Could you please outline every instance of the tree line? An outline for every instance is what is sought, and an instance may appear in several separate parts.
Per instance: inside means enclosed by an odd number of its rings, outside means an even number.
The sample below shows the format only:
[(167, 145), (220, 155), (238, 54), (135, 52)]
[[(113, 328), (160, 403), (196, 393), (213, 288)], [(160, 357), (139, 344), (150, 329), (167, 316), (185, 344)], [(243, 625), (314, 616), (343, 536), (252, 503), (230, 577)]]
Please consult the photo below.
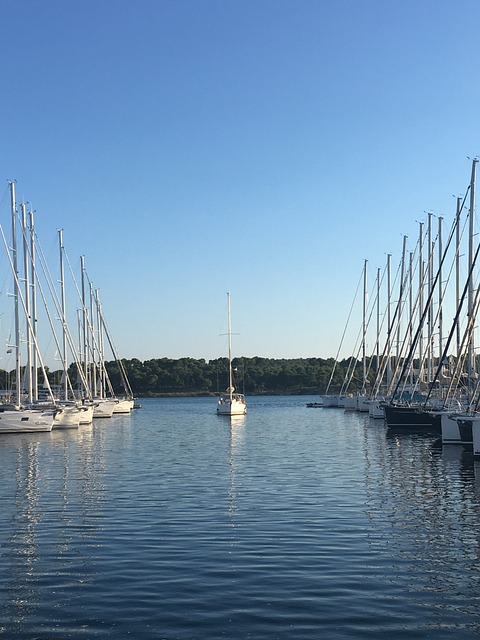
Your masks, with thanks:
[[(334, 359), (311, 358), (301, 359), (275, 359), (259, 357), (247, 358), (242, 357), (233, 359), (234, 385), (237, 391), (248, 394), (286, 393), (291, 394), (320, 394), (325, 392), (333, 372), (333, 377), (330, 383), (330, 392), (339, 391), (352, 366), (352, 358), (335, 363)], [(183, 358), (178, 359), (162, 358), (143, 361), (135, 359), (121, 361), (135, 395), (146, 396), (185, 394), (214, 394), (225, 391), (228, 385), (228, 358), (221, 358), (207, 361), (203, 359)], [(118, 364), (114, 361), (106, 363), (106, 368), (113, 387), (119, 394), (122, 384)], [(362, 387), (360, 362), (357, 367), (359, 376), (353, 376), (349, 391)]]

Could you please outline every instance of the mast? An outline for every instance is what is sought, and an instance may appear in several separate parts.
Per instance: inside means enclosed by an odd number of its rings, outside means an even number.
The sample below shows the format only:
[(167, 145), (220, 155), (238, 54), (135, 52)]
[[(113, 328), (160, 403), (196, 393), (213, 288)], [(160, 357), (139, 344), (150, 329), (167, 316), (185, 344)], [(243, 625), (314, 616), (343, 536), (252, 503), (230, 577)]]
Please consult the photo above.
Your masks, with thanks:
[[(36, 285), (36, 272), (35, 255), (36, 251), (35, 244), (34, 219), (34, 211), (30, 209), (29, 214), (30, 240), (30, 255), (31, 277), (31, 284), (32, 288), (31, 303), (32, 329), (32, 334), (34, 345), (37, 341), (37, 308)], [(38, 361), (37, 350), (33, 348), (32, 359), (32, 364), (31, 368), (32, 374), (32, 381), (35, 400), (38, 400)]]
[(367, 295), (367, 266), (368, 262), (365, 258), (364, 265), (364, 275), (363, 282), (364, 286), (363, 297), (363, 304), (362, 337), (362, 360), (363, 372), (362, 395), (366, 394), (366, 380), (367, 376), (366, 359), (366, 311), (367, 301), (366, 303)]
[[(403, 303), (404, 285), (405, 267), (406, 245), (407, 240), (408, 236), (404, 235), (403, 238), (402, 250), (401, 267), (400, 277), (399, 294), (399, 299), (398, 306), (400, 311), (401, 311)], [(400, 313), (397, 328), (396, 355), (396, 367), (398, 367), (400, 362), (401, 328), (401, 313)]]
[(107, 383), (107, 378), (105, 366), (104, 344), (103, 321), (99, 296), (99, 291), (97, 288), (94, 294), (95, 296), (94, 301), (96, 313), (97, 329), (97, 339), (96, 339), (98, 354), (98, 370), (99, 379), (102, 390), (102, 397), (106, 397)]
[[(418, 315), (419, 325), (424, 309), (424, 270), (425, 268), (423, 256), (423, 246), (424, 240), (423, 236), (424, 232), (424, 223), (420, 221), (419, 226), (419, 277), (418, 286), (419, 296)], [(423, 381), (424, 372), (423, 367), (423, 354), (424, 350), (423, 341), (423, 328), (419, 335), (418, 346), (419, 375), (418, 377), (420, 381)]]
[(14, 321), (15, 343), (16, 367), (16, 387), (15, 402), (18, 407), (20, 404), (20, 380), (21, 374), (20, 351), (20, 335), (19, 308), (18, 304), (19, 300), (18, 270), (17, 257), (17, 240), (16, 217), (15, 183), (10, 181), (11, 205), (12, 237), (12, 245), (11, 249), (12, 257), (12, 263), (14, 274)]
[(230, 294), (231, 293), (227, 292), (227, 316), (228, 346), (229, 372), (229, 391), (230, 405), (232, 404), (233, 396), (233, 386), (232, 363), (232, 353), (231, 330), (231, 319), (230, 298)]
[[(460, 301), (460, 228), (460, 219), (462, 204), (462, 198), (457, 197), (456, 210), (456, 247), (455, 260), (456, 282), (455, 288), (456, 290), (456, 308), (458, 309)], [(460, 357), (461, 345), (461, 333), (460, 324), (457, 320), (456, 327), (456, 350), (457, 362)]]
[(391, 254), (387, 254), (387, 348), (387, 388), (389, 387), (392, 379), (391, 354), (390, 331), (391, 333)]
[(66, 312), (65, 287), (64, 278), (64, 263), (63, 229), (58, 229), (59, 239), (60, 274), (61, 296), (61, 318), (63, 335), (62, 333), (62, 362), (64, 382), (64, 400), (68, 400), (68, 387), (67, 364), (67, 335)]
[(380, 300), (381, 278), (381, 272), (380, 268), (377, 268), (377, 295), (376, 318), (376, 372), (377, 376), (380, 366)]
[[(475, 192), (476, 166), (478, 159), (474, 158), (472, 162), (472, 167), (470, 187), (469, 237), (468, 257), (470, 269), (472, 267), (474, 259), (474, 226), (475, 204)], [(469, 396), (471, 391), (472, 379), (475, 373), (474, 352), (474, 337), (472, 329), (470, 337), (468, 351), (468, 380)], [(473, 276), (470, 280), (468, 290), (468, 317), (471, 318), (474, 311), (474, 283)]]
[(29, 265), (29, 251), (27, 237), (27, 224), (26, 205), (22, 201), (21, 208), (21, 225), (23, 241), (24, 272), (25, 278), (25, 313), (27, 318), (26, 335), (26, 341), (27, 359), (25, 371), (25, 384), (29, 405), (33, 400), (32, 371), (32, 334), (31, 329), (32, 325), (31, 318), (30, 293), (30, 283), (29, 278), (30, 274)]
[[(409, 257), (409, 321), (408, 325), (409, 343), (409, 348), (410, 350), (413, 340), (413, 311), (414, 307), (413, 302), (413, 267), (414, 253), (410, 250)], [(414, 372), (412, 366), (410, 373), (410, 385), (413, 389), (413, 382)]]
[[(427, 324), (427, 383), (430, 384), (432, 377), (432, 351), (433, 343), (432, 345), (433, 337), (433, 300), (428, 309)], [(429, 211), (428, 216), (428, 288), (427, 286), (428, 298), (430, 299), (432, 294), (433, 272), (433, 259), (434, 261), (432, 238), (432, 219), (433, 213)]]
[(89, 320), (90, 336), (91, 354), (92, 376), (92, 388), (94, 392), (94, 395), (104, 399), (104, 389), (103, 380), (101, 376), (101, 369), (99, 365), (97, 366), (96, 357), (100, 358), (100, 353), (98, 347), (98, 341), (95, 337), (95, 329), (96, 331), (94, 308), (94, 298), (93, 283), (89, 281)]
[(94, 395), (94, 391), (91, 386), (91, 381), (88, 356), (87, 335), (87, 309), (86, 304), (85, 281), (85, 261), (84, 256), (81, 256), (81, 283), (82, 305), (82, 322), (81, 326), (82, 334), (82, 344), (84, 363), (84, 376), (87, 386), (87, 393)]
[(443, 216), (438, 216), (438, 250), (439, 272), (439, 281), (438, 304), (439, 305), (438, 312), (438, 333), (439, 359), (442, 355), (443, 343), (443, 292), (442, 269), (442, 260), (441, 260), (443, 252), (442, 241), (442, 228)]

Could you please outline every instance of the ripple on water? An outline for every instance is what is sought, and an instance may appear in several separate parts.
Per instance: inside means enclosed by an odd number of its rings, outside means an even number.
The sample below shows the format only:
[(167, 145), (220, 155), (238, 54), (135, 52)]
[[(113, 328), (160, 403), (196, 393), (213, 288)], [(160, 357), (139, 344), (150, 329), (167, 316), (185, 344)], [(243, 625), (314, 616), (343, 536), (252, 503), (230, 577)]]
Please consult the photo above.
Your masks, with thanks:
[(476, 467), (471, 456), (438, 448), (432, 438), (388, 434), (382, 424), (339, 410), (307, 410), (304, 399), (291, 398), (252, 398), (247, 416), (231, 424), (215, 415), (213, 399), (167, 399), (142, 401), (143, 409), (122, 420), (105, 421), (90, 428), (2, 440), (0, 451), (0, 500), (4, 525), (0, 530), (0, 604), (5, 615), (0, 624), (0, 637), (25, 640), (37, 636), (78, 639), (139, 637), (143, 640), (282, 639), (310, 640), (321, 635), (332, 640), (348, 638), (476, 638), (480, 633), (479, 618), (480, 574), (477, 567), (479, 511)]

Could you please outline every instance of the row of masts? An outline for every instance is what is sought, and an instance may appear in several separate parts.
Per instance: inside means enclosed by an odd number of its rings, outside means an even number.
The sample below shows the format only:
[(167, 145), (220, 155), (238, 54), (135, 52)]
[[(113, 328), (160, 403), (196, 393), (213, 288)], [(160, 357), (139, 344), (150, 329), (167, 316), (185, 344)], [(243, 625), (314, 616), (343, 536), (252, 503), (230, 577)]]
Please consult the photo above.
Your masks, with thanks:
[[(456, 198), (455, 216), (448, 237), (444, 238), (444, 218), (438, 217), (438, 227), (434, 228), (433, 213), (428, 213), (427, 222), (419, 222), (419, 236), (414, 250), (407, 252), (407, 236), (403, 236), (401, 256), (393, 284), (391, 254), (387, 255), (385, 270), (377, 269), (374, 304), (368, 305), (367, 269), (369, 260), (364, 260), (362, 275), (363, 286), (362, 327), (340, 394), (347, 395), (354, 390), (361, 395), (381, 396), (388, 401), (403, 399), (420, 391), (429, 398), (443, 392), (444, 397), (461, 394), (473, 402), (478, 388), (475, 333), (477, 311), (480, 303), (476, 276), (479, 247), (475, 234), (475, 191), (477, 162), (476, 157), (472, 162), (470, 181), (465, 196)], [(367, 336), (369, 331), (375, 334), (373, 351), (369, 358)], [(462, 279), (462, 258), (465, 254), (467, 259), (467, 276)], [(386, 289), (386, 307), (382, 311), (381, 294)], [(357, 373), (359, 361), (362, 367), (360, 386)], [(468, 207), (468, 228), (463, 218)], [(333, 385), (333, 371), (328, 386)]]
[[(104, 365), (105, 338), (118, 364), (126, 395), (133, 405), (133, 395), (123, 365), (117, 353), (107, 328), (99, 297), (99, 291), (94, 289), (86, 273), (84, 256), (81, 256), (81, 288), (76, 285), (79, 298), (79, 308), (77, 312), (78, 334), (78, 345), (74, 340), (67, 321), (67, 305), (65, 289), (65, 267), (66, 255), (63, 239), (63, 230), (58, 230), (60, 283), (60, 293), (57, 292), (44, 257), (38, 246), (38, 241), (35, 231), (33, 211), (27, 212), (25, 203), (20, 204), (20, 216), (17, 207), (14, 182), (10, 182), (11, 220), (11, 236), (9, 245), (2, 227), (0, 229), (13, 277), (14, 323), (14, 339), (9, 348), (15, 355), (14, 405), (19, 406), (23, 403), (31, 404), (39, 400), (45, 389), (52, 401), (61, 400), (104, 398), (115, 395)], [(39, 346), (38, 325), (39, 296), (43, 300), (50, 326), (60, 357), (63, 374), (61, 387), (54, 396)], [(59, 338), (47, 302), (45, 288), (50, 292), (56, 316), (60, 321), (61, 333)], [(69, 375), (69, 361), (76, 364), (77, 380), (71, 381)], [(41, 390), (38, 377), (40, 370), (43, 378)], [(39, 270), (45, 276), (43, 286), (39, 275)], [(21, 270), (21, 249), (23, 253), (23, 269)], [(20, 227), (22, 242), (19, 242), (18, 231)], [(26, 335), (22, 341), (22, 327)]]

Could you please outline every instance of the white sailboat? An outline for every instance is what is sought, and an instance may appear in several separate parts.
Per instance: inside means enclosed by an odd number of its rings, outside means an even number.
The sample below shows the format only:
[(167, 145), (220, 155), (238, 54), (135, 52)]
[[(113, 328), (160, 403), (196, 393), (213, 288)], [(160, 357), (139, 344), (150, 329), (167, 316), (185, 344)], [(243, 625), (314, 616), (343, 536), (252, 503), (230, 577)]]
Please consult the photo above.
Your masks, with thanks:
[[(12, 236), (10, 249), (1, 225), (0, 234), (2, 238), (14, 280), (14, 285), (15, 357), (16, 362), (15, 385), (15, 399), (13, 404), (0, 403), (0, 433), (18, 433), (47, 432), (52, 430), (55, 416), (59, 409), (53, 406), (50, 410), (42, 409), (25, 408), (21, 401), (21, 394), (20, 329), (20, 314), (19, 310), (20, 302), (26, 315), (30, 336), (33, 336), (31, 323), (26, 311), (27, 307), (20, 286), (17, 252), (17, 214), (14, 183), (10, 182), (11, 202)], [(38, 345), (34, 337), (33, 342), (38, 356)], [(25, 207), (22, 205), (22, 213), (25, 218)], [(45, 376), (45, 369), (40, 359), (41, 366)]]
[(232, 355), (231, 326), (230, 299), (230, 294), (227, 292), (228, 318), (228, 348), (229, 370), (229, 385), (225, 393), (221, 394), (217, 403), (217, 415), (244, 415), (247, 410), (244, 394), (236, 393), (233, 384)]

